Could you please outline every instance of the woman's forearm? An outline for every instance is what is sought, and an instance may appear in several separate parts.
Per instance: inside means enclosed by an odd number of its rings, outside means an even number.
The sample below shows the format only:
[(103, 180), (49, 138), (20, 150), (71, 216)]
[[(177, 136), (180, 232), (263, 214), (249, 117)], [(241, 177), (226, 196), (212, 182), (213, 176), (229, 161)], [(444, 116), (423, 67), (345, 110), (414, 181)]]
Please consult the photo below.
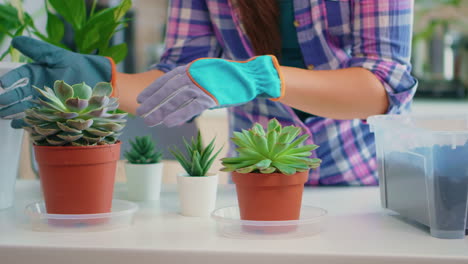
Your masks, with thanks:
[[(382, 83), (368, 70), (361, 68), (352, 68), (336, 70), (322, 71), (312, 71), (289, 67), (281, 67), (282, 74), (285, 82), (286, 90), (285, 96), (279, 101), (300, 110), (319, 116), (336, 119), (353, 119), (355, 118), (364, 119), (371, 115), (380, 114), (385, 113), (388, 107), (388, 98)], [(165, 73), (156, 69), (146, 72), (134, 74), (117, 73), (117, 85), (120, 108), (125, 111), (134, 114), (139, 106), (136, 99), (138, 95), (153, 82)]]
[(121, 109), (132, 114), (135, 114), (138, 104), (136, 99), (139, 93), (141, 92), (153, 82), (165, 73), (158, 70), (152, 70), (150, 71), (141, 73), (133, 74), (117, 73), (117, 82), (118, 96), (120, 104), (120, 109)]
[(289, 67), (281, 67), (286, 89), (285, 96), (279, 101), (294, 108), (319, 116), (335, 119), (365, 119), (371, 115), (382, 114), (386, 112), (389, 103), (386, 92), (383, 85), (374, 74), (363, 68), (351, 68), (335, 70), (312, 71)]

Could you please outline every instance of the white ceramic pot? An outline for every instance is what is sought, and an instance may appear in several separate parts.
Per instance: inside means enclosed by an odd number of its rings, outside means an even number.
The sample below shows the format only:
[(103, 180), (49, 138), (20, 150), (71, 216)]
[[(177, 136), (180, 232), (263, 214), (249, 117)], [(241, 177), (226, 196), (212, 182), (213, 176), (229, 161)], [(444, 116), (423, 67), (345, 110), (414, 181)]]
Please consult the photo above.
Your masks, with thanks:
[[(0, 210), (8, 208), (12, 206), (14, 198), (14, 193), (16, 178), (18, 174), (18, 169), (21, 149), (23, 134), (23, 129), (14, 129), (10, 127), (11, 120), (0, 119), (0, 193)], [(2, 76), (9, 71), (22, 65), (21, 63), (0, 62), (0, 76)], [(0, 94), (5, 91), (1, 88), (0, 88)]]
[(126, 161), (125, 168), (127, 181), (128, 197), (130, 200), (137, 201), (150, 201), (159, 200), (160, 196), (163, 173), (163, 163), (151, 164), (131, 164)]
[(177, 176), (177, 183), (181, 210), (181, 214), (185, 216), (204, 217), (210, 216), (210, 214), (214, 211), (216, 203), (218, 180), (218, 175), (209, 173), (208, 176), (196, 177), (189, 176), (184, 173), (182, 173)]

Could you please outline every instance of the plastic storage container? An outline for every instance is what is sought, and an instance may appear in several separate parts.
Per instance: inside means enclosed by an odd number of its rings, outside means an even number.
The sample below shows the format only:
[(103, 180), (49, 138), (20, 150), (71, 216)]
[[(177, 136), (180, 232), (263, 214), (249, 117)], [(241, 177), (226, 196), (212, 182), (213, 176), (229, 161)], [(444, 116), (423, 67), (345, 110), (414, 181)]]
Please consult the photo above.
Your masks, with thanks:
[(324, 219), (327, 215), (327, 211), (323, 209), (315, 207), (303, 205), (301, 209), (300, 220), (280, 221), (261, 221), (241, 220), (240, 217), (239, 206), (234, 206), (226, 207), (215, 210), (212, 214), (212, 218), (216, 221), (217, 230), (220, 235), (228, 238), (251, 239), (286, 239), (304, 237), (315, 235), (321, 232), (323, 228)]
[(398, 213), (403, 216), (428, 226), (432, 236), (440, 238), (464, 238), (468, 223), (467, 219), (468, 195), (468, 115), (441, 116), (399, 115), (374, 116), (368, 119), (371, 131), (375, 133), (382, 206)]
[(44, 202), (37, 202), (27, 205), (25, 211), (26, 215), (29, 217), (31, 223), (31, 227), (34, 231), (51, 232), (84, 232), (101, 231), (127, 227), (132, 225), (138, 206), (132, 202), (121, 200), (112, 200), (112, 209), (110, 213), (90, 214), (47, 214)]

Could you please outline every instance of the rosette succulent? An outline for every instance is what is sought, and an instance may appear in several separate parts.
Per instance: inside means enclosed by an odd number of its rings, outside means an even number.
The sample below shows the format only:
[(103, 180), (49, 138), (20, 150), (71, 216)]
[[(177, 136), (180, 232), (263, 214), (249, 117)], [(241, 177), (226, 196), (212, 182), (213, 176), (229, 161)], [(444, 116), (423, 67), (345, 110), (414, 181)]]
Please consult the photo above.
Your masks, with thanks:
[(130, 151), (125, 152), (124, 156), (125, 156), (130, 164), (152, 164), (159, 163), (162, 158), (162, 152), (155, 150), (155, 143), (150, 136), (146, 136), (140, 137), (136, 136), (134, 141), (131, 140), (129, 141), (132, 147)]
[(36, 145), (61, 146), (82, 146), (112, 144), (116, 142), (121, 131), (124, 127), (126, 123), (126, 113), (117, 109), (119, 105), (117, 98), (109, 98), (112, 91), (112, 87), (110, 83), (100, 82), (93, 88), (83, 83), (69, 85), (63, 81), (55, 81), (53, 89), (46, 87), (44, 89), (34, 88), (41, 96), (36, 102), (39, 105), (25, 111), (24, 122), (30, 126), (25, 127), (31, 134), (32, 139)]
[(275, 118), (269, 121), (267, 131), (257, 122), (251, 129), (240, 132), (234, 132), (234, 136), (232, 140), (237, 146), (238, 157), (231, 157), (222, 159), (222, 163), (224, 167), (221, 171), (235, 171), (241, 173), (262, 173), (266, 174), (279, 172), (283, 174), (290, 175), (319, 167), (321, 163), (320, 159), (310, 157), (312, 153), (319, 146), (313, 145), (309, 145), (299, 146), (308, 138), (308, 134), (298, 137), (301, 131), (300, 127), (291, 126), (283, 127)]

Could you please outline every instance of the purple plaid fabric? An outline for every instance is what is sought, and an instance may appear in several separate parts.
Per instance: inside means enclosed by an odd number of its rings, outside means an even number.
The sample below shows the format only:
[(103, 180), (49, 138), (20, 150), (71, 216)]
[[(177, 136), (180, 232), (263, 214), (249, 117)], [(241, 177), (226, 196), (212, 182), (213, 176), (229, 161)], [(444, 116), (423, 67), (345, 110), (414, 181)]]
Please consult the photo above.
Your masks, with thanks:
[[(412, 25), (413, 0), (293, 0), (295, 8), (295, 24), (305, 63), (315, 70), (326, 70), (353, 67), (363, 67), (374, 73), (377, 78), (383, 83), (390, 100), (388, 113), (397, 114), (409, 110), (417, 83), (410, 73), (411, 67), (409, 62)], [(367, 124), (361, 120), (336, 120), (318, 117), (312, 117), (302, 122), (295, 114), (291, 108), (280, 103), (264, 99), (256, 99), (250, 103), (231, 108), (229, 112), (231, 131), (249, 128), (256, 122), (266, 125), (270, 118), (277, 118), (282, 124), (300, 126), (311, 136), (307, 143), (320, 145), (313, 157), (321, 158), (323, 162), (320, 168), (311, 172), (308, 185), (378, 185), (374, 137)], [(241, 23), (235, 0), (171, 0), (165, 55), (154, 68), (167, 71), (201, 57), (217, 57), (235, 60), (246, 60), (254, 55), (249, 40)]]

